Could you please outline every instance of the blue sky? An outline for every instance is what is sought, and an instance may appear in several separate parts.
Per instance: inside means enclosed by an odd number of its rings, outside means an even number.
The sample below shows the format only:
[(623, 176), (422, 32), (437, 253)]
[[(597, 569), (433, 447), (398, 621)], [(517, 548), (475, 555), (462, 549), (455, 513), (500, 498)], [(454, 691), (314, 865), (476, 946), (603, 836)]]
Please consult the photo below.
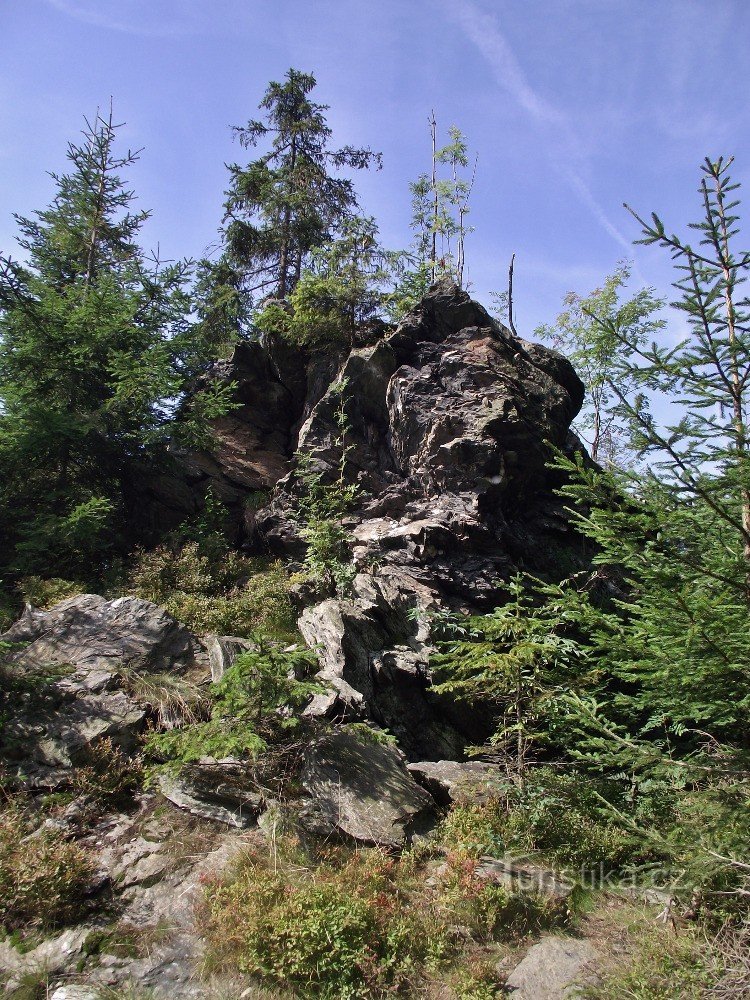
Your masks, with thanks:
[(670, 277), (669, 264), (658, 250), (631, 247), (638, 228), (621, 206), (625, 200), (645, 214), (656, 208), (671, 228), (680, 228), (698, 213), (698, 166), (705, 155), (735, 154), (737, 180), (749, 176), (750, 6), (745, 0), (262, 0), (0, 0), (0, 250), (15, 253), (13, 211), (27, 214), (48, 204), (54, 186), (45, 171), (63, 169), (65, 146), (89, 116), (112, 95), (124, 145), (146, 148), (130, 179), (142, 207), (153, 210), (143, 241), (170, 257), (200, 256), (215, 239), (226, 180), (225, 162), (244, 158), (229, 129), (253, 116), (266, 85), (291, 66), (316, 73), (318, 100), (328, 104), (336, 144), (369, 145), (384, 152), (384, 170), (356, 176), (364, 210), (376, 216), (385, 242), (396, 248), (410, 241), (408, 182), (429, 166), (428, 114), (434, 108), (440, 127), (458, 123), (478, 158), (467, 258), (474, 293), (482, 300), (505, 285), (508, 259), (516, 252), (516, 323), (522, 336), (555, 316), (566, 290), (587, 292), (626, 255), (635, 259), (638, 279), (666, 291)]

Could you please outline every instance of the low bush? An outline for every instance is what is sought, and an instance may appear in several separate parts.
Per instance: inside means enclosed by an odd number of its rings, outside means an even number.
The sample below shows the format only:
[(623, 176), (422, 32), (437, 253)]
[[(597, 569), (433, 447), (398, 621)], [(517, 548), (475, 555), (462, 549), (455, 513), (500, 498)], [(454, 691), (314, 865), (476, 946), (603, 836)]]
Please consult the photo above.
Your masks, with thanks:
[(21, 579), (18, 588), (24, 600), (35, 607), (46, 610), (66, 599), (87, 592), (84, 584), (74, 581), (58, 578), (43, 579), (37, 576), (28, 576)]
[(110, 738), (106, 737), (87, 747), (82, 759), (72, 774), (71, 782), (74, 790), (81, 794), (90, 796), (100, 805), (114, 808), (127, 802), (142, 787), (144, 779), (143, 759), (141, 755), (132, 756), (125, 753), (113, 743)]
[(290, 583), (288, 574), (280, 563), (247, 558), (229, 548), (222, 540), (205, 543), (173, 541), (148, 552), (142, 551), (137, 554), (129, 578), (129, 589), (140, 597), (158, 603), (194, 632), (225, 634), (247, 637), (256, 632), (284, 641), (293, 641), (296, 636), (296, 615), (289, 596)]
[(505, 830), (508, 820), (508, 815), (505, 802), (492, 799), (484, 803), (475, 803), (454, 805), (441, 823), (439, 834), (442, 845), (449, 849), (458, 850), (473, 857), (484, 855), (501, 856), (505, 853)]
[(52, 831), (33, 831), (22, 809), (11, 802), (0, 813), (0, 924), (8, 932), (29, 927), (54, 928), (73, 920), (86, 909), (86, 893), (92, 882), (95, 866), (93, 859), (83, 850)]
[(536, 893), (512, 891), (504, 886), (479, 878), (476, 874), (476, 858), (466, 851), (455, 851), (448, 855), (438, 905), (448, 913), (449, 922), (469, 928), (475, 937), (484, 941), (514, 939), (555, 926), (563, 925), (567, 918), (566, 906), (560, 902)]
[(626, 863), (643, 857), (643, 846), (636, 843), (631, 832), (607, 818), (606, 806), (591, 779), (575, 772), (560, 773), (551, 768), (542, 767), (530, 771), (523, 788), (517, 792), (511, 804), (505, 829), (508, 842), (516, 850), (539, 852), (556, 864), (575, 869), (595, 869), (603, 865), (608, 870), (620, 871)]
[(158, 759), (160, 763), (158, 770), (177, 772), (182, 766), (207, 757), (221, 759), (231, 757), (256, 757), (267, 749), (267, 743), (246, 723), (220, 717), (151, 735), (147, 740), (146, 749), (149, 755)]
[(399, 882), (399, 863), (375, 850), (343, 856), (335, 853), (315, 866), (302, 856), (272, 870), (261, 856), (246, 853), (228, 878), (207, 884), (208, 935), (216, 956), (237, 963), (242, 971), (308, 996), (336, 1000), (363, 1000), (410, 992), (425, 965), (445, 948), (444, 931), (428, 913), (407, 905), (406, 887)]
[[(690, 930), (676, 935), (671, 929), (655, 927), (652, 922), (646, 927), (640, 926), (630, 930), (625, 939), (628, 946), (625, 960), (616, 960), (604, 972), (599, 983), (584, 989), (581, 996), (589, 1000), (621, 1000), (626, 997), (635, 1000), (700, 1000), (713, 994), (712, 988), (721, 976), (715, 961), (710, 955), (705, 941)], [(739, 998), (745, 994), (738, 992), (730, 995)]]
[(357, 1000), (398, 994), (413, 997), (432, 996), (430, 983), (450, 983), (453, 996), (467, 1000), (489, 1000), (501, 994), (497, 974), (486, 960), (493, 942), (513, 942), (530, 933), (563, 924), (568, 917), (563, 905), (531, 893), (515, 892), (479, 879), (475, 874), (476, 860), (469, 852), (451, 851), (445, 860), (434, 857), (435, 849), (425, 843), (395, 858), (375, 849), (327, 848), (313, 857), (287, 836), (278, 838), (269, 858), (253, 850), (239, 857), (233, 869), (206, 882), (206, 924), (212, 963), (220, 970), (234, 966), (268, 984), (290, 987), (297, 996)]

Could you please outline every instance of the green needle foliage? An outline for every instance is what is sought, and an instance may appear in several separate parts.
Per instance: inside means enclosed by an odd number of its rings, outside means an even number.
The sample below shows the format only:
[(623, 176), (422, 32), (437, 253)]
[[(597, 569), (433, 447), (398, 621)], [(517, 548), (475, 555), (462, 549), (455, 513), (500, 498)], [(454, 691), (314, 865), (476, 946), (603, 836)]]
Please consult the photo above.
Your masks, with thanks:
[(231, 178), (227, 194), (224, 234), (228, 262), (242, 277), (243, 286), (250, 294), (258, 292), (284, 299), (300, 279), (312, 247), (322, 247), (352, 213), (357, 203), (351, 179), (337, 176), (342, 167), (357, 170), (380, 165), (380, 153), (349, 147), (330, 149), (331, 130), (326, 121), (327, 106), (312, 101), (309, 96), (316, 86), (315, 76), (289, 68), (283, 82), (271, 82), (260, 104), (264, 120), (252, 120), (234, 130), (244, 148), (254, 148), (260, 143), (268, 143), (267, 151), (244, 167), (234, 164), (229, 167)]
[(316, 346), (340, 343), (354, 345), (363, 330), (366, 334), (368, 324), (382, 319), (383, 314), (390, 314), (394, 298), (401, 300), (402, 295), (394, 289), (404, 277), (409, 259), (401, 252), (385, 250), (379, 243), (377, 227), (373, 218), (354, 216), (342, 223), (341, 234), (324, 245), (311, 251), (309, 263), (284, 305), (273, 299), (255, 319), (257, 327), (267, 334), (279, 334), (298, 344)]
[[(627, 423), (648, 464), (644, 469), (600, 472), (579, 461), (560, 458), (558, 463), (570, 478), (565, 490), (579, 528), (597, 544), (596, 562), (617, 580), (617, 594), (589, 634), (602, 664), (612, 677), (613, 706), (637, 731), (670, 734), (695, 745), (715, 740), (739, 750), (747, 747), (750, 700), (747, 681), (750, 650), (748, 613), (750, 566), (750, 467), (745, 425), (750, 373), (750, 305), (740, 292), (750, 266), (750, 254), (735, 249), (737, 226), (735, 186), (727, 174), (731, 161), (705, 162), (700, 188), (704, 214), (691, 228), (699, 234), (698, 249), (667, 231), (658, 216), (644, 226), (644, 241), (667, 247), (678, 268), (676, 305), (688, 318), (691, 335), (674, 347), (648, 346), (614, 315), (591, 316), (606, 336), (621, 344), (608, 379), (617, 418)], [(649, 402), (660, 393), (682, 415), (676, 423), (663, 427), (654, 419)], [(623, 386), (635, 386), (639, 391), (629, 395)]]
[(322, 690), (321, 686), (308, 679), (318, 665), (315, 654), (306, 649), (284, 648), (259, 637), (256, 650), (241, 654), (218, 683), (211, 686), (212, 706), (210, 719), (152, 735), (146, 746), (150, 753), (168, 762), (167, 766), (172, 769), (207, 756), (218, 758), (256, 756), (280, 741), (300, 725), (299, 710), (311, 697)]
[(491, 742), (505, 750), (512, 770), (520, 781), (523, 777), (533, 745), (547, 737), (558, 688), (570, 681), (571, 663), (582, 654), (575, 642), (564, 634), (565, 618), (550, 606), (539, 609), (524, 579), (518, 578), (507, 585), (508, 603), (488, 615), (456, 617), (451, 615), (433, 618), (433, 630), (437, 643), (437, 652), (430, 661), (439, 681), (433, 690), (469, 701), (476, 699), (493, 705), (497, 714), (497, 730)]
[[(69, 173), (52, 176), (57, 190), (50, 206), (29, 219), (16, 216), (26, 263), (0, 257), (0, 549), (4, 571), (59, 576), (90, 575), (91, 565), (124, 548), (129, 488), (140, 467), (161, 454), (172, 433), (174, 407), (206, 355), (190, 326), (186, 266), (147, 258), (136, 241), (148, 212), (130, 210), (134, 196), (119, 175), (137, 160), (137, 152), (116, 153), (117, 128), (111, 116), (86, 125), (82, 143), (68, 146)], [(225, 390), (209, 390), (199, 398), (180, 426), (185, 439), (197, 439), (207, 419), (224, 411), (228, 402)]]

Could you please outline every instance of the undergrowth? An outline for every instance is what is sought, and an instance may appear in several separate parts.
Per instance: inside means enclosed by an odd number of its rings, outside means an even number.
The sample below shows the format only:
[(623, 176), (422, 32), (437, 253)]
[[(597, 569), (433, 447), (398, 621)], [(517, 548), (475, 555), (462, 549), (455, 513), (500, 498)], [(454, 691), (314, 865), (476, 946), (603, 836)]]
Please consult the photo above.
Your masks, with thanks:
[(205, 922), (211, 964), (218, 969), (238, 968), (268, 985), (291, 986), (299, 997), (356, 1000), (394, 995), (426, 996), (429, 982), (449, 982), (454, 997), (481, 1000), (499, 995), (500, 983), (497, 974), (476, 958), (492, 942), (517, 941), (544, 928), (563, 925), (567, 918), (557, 905), (539, 896), (484, 881), (475, 874), (476, 862), (467, 851), (454, 850), (446, 856), (425, 844), (395, 858), (377, 849), (333, 848), (312, 855), (289, 836), (276, 843), (272, 858), (254, 849), (240, 855), (227, 872), (206, 882)]
[(129, 589), (138, 596), (158, 604), (197, 634), (213, 633), (246, 637), (258, 632), (282, 641), (293, 641), (296, 637), (296, 615), (289, 596), (290, 579), (282, 564), (259, 558), (248, 558), (230, 549), (221, 536), (197, 541), (184, 542), (177, 538), (149, 552), (141, 551), (135, 557), (128, 581)]
[[(707, 941), (698, 931), (688, 928), (678, 932), (648, 920), (641, 919), (623, 930), (619, 940), (618, 951), (607, 956), (598, 983), (582, 988), (581, 995), (586, 1000), (675, 1000), (703, 1000), (714, 995), (713, 989), (720, 977), (718, 956), (711, 953)], [(744, 994), (736, 993), (737, 999)]]
[(318, 664), (315, 655), (306, 649), (282, 648), (277, 644), (261, 640), (256, 650), (240, 654), (219, 682), (211, 685), (209, 696), (211, 705), (207, 719), (152, 734), (147, 740), (146, 751), (171, 770), (204, 757), (256, 757), (273, 746), (291, 737), (300, 724), (299, 710), (312, 694), (320, 692), (321, 686), (308, 678)]
[(55, 831), (42, 829), (36, 831), (20, 804), (10, 801), (0, 810), (0, 924), (7, 933), (34, 927), (53, 929), (77, 919), (87, 908), (86, 897), (95, 873), (95, 863), (90, 855)]

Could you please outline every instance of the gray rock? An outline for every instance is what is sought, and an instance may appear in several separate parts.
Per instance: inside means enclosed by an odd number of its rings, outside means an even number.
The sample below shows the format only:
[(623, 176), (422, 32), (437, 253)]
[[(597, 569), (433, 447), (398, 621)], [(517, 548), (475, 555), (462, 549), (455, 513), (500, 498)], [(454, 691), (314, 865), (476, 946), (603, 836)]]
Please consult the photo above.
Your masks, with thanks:
[(412, 834), (432, 818), (434, 804), (429, 794), (414, 781), (405, 766), (403, 755), (392, 746), (379, 743), (369, 735), (344, 729), (325, 736), (309, 748), (301, 779), (306, 796), (300, 818), (302, 825), (311, 832), (324, 836), (342, 834), (364, 843), (390, 847), (399, 847), (409, 840)]
[(214, 683), (220, 681), (224, 674), (232, 665), (240, 654), (257, 649), (256, 644), (247, 639), (231, 636), (220, 636), (211, 634), (206, 637), (206, 644), (211, 673), (211, 678)]
[(499, 859), (483, 855), (475, 869), (475, 876), (481, 880), (494, 882), (505, 886), (515, 892), (533, 893), (545, 896), (557, 905), (563, 914), (567, 907), (568, 901), (573, 890), (573, 885), (561, 878), (554, 872), (526, 862), (519, 862), (509, 858)]
[(498, 796), (505, 790), (507, 782), (499, 768), (495, 765), (477, 761), (462, 762), (446, 760), (416, 762), (408, 764), (408, 769), (419, 783), (425, 787), (440, 805), (447, 806), (454, 802), (483, 802)]
[[(238, 346), (231, 359), (216, 363), (209, 377), (234, 383), (237, 408), (214, 424), (216, 447), (185, 459), (181, 486), (172, 473), (136, 506), (142, 514), (159, 506), (167, 519), (183, 520), (200, 507), (208, 485), (232, 508), (238, 540), (284, 557), (304, 555), (298, 512), (305, 494), (294, 455), (301, 452), (326, 483), (340, 478), (340, 383), (344, 380), (347, 423), (344, 481), (357, 486), (356, 500), (347, 517), (351, 559), (360, 576), (339, 608), (309, 609), (301, 624), (307, 641), (320, 647), (328, 694), (314, 698), (307, 715), (341, 720), (368, 716), (397, 735), (410, 759), (458, 758), (466, 744), (483, 742), (493, 727), (487, 706), (463, 707), (428, 690), (426, 628), (418, 617), (433, 607), (482, 612), (502, 600), (499, 584), (520, 570), (559, 579), (585, 564), (588, 556), (558, 494), (560, 474), (548, 468), (549, 442), (570, 454), (582, 447), (569, 428), (583, 400), (583, 386), (568, 361), (551, 349), (515, 338), (464, 291), (447, 281), (440, 281), (395, 329), (370, 330), (352, 349), (294, 350), (274, 339)], [(257, 509), (258, 491), (269, 491), (271, 502)]]
[(507, 978), (506, 988), (510, 996), (520, 1000), (561, 1000), (579, 995), (579, 985), (591, 977), (599, 953), (588, 940), (547, 936), (533, 946)]
[(197, 763), (186, 765), (176, 777), (162, 775), (159, 780), (160, 791), (169, 801), (193, 814), (238, 828), (246, 828), (252, 825), (263, 806), (263, 797), (253, 783), (248, 766), (236, 759), (217, 760), (205, 758)]
[(169, 867), (169, 858), (163, 853), (162, 844), (136, 836), (120, 848), (109, 847), (100, 854), (100, 863), (105, 866), (116, 890), (121, 891), (137, 885), (152, 885), (164, 875)]
[(23, 616), (0, 639), (9, 643), (25, 642), (26, 646), (10, 658), (12, 662), (22, 667), (71, 665), (84, 682), (93, 678), (96, 686), (106, 685), (112, 672), (125, 666), (140, 671), (163, 671), (186, 668), (195, 662), (197, 647), (191, 634), (166, 611), (153, 603), (133, 597), (125, 597), (110, 601), (98, 595), (86, 594), (69, 598), (46, 612), (27, 606)]
[(137, 749), (139, 735), (146, 726), (146, 712), (122, 690), (99, 694), (77, 693), (86, 690), (59, 682), (52, 683), (39, 701), (18, 705), (4, 727), (2, 752), (8, 773), (22, 780), (31, 788), (59, 788), (69, 780), (71, 767), (88, 762), (89, 750), (101, 739), (108, 739), (126, 754)]
[[(357, 499), (347, 521), (352, 562), (360, 572), (345, 600), (330, 599), (304, 611), (299, 625), (307, 641), (320, 650), (323, 673), (335, 691), (343, 679), (349, 687), (344, 698), (317, 699), (310, 714), (346, 717), (353, 710), (350, 688), (365, 698), (359, 710), (394, 733), (411, 759), (459, 758), (467, 743), (482, 743), (493, 729), (489, 706), (462, 706), (429, 690), (426, 614), (437, 607), (482, 612), (503, 600), (499, 585), (520, 569), (559, 578), (587, 562), (586, 554), (556, 493), (560, 476), (548, 468), (549, 442), (569, 452), (581, 446), (568, 430), (583, 399), (583, 387), (569, 363), (554, 351), (514, 338), (462, 290), (441, 281), (402, 323), (376, 344), (351, 350), (332, 384), (306, 401), (295, 445), (326, 482), (334, 482), (340, 474), (340, 380), (352, 388), (345, 395), (347, 420), (345, 480), (358, 486)], [(286, 555), (303, 552), (296, 513), (304, 487), (293, 471), (276, 485), (270, 505), (255, 516), (258, 531), (270, 549)]]
[(97, 991), (89, 987), (77, 985), (67, 985), (56, 988), (50, 996), (50, 1000), (99, 1000), (101, 994)]
[(43, 970), (52, 977), (68, 970), (73, 970), (82, 953), (85, 941), (92, 928), (88, 926), (79, 925), (47, 938), (36, 947), (22, 954), (7, 941), (0, 941), (0, 969), (10, 974), (5, 989), (10, 989), (17, 984), (24, 973)]
[(129, 597), (109, 601), (99, 595), (74, 596), (45, 612), (27, 605), (22, 617), (0, 638), (6, 642), (26, 644), (9, 656), (11, 667), (30, 678), (29, 692), (17, 700), (4, 730), (2, 750), (10, 773), (31, 787), (61, 788), (69, 778), (68, 768), (87, 762), (89, 749), (104, 738), (126, 753), (134, 751), (147, 720), (147, 708), (123, 689), (125, 671), (184, 671), (201, 663), (205, 654), (189, 631), (162, 608), (147, 601)]
[[(438, 595), (416, 579), (389, 566), (377, 578), (365, 573), (356, 574), (346, 598), (329, 599), (304, 610), (299, 620), (299, 627), (309, 646), (317, 651), (322, 667), (318, 677), (330, 690), (313, 703), (308, 713), (343, 719), (369, 717), (396, 736), (406, 755), (420, 757), (427, 753), (455, 757), (460, 755), (464, 740), (429, 688), (427, 665), (428, 622), (417, 614), (420, 610), (425, 613), (438, 607)], [(466, 729), (479, 741), (487, 733), (469, 721)]]
[(309, 646), (317, 652), (322, 668), (315, 677), (326, 689), (323, 693), (314, 695), (302, 714), (309, 718), (325, 718), (340, 721), (355, 721), (366, 716), (367, 712), (364, 695), (344, 679), (346, 660), (343, 650), (343, 643), (346, 632), (339, 601), (331, 599), (303, 611), (298, 621), (298, 628)]

